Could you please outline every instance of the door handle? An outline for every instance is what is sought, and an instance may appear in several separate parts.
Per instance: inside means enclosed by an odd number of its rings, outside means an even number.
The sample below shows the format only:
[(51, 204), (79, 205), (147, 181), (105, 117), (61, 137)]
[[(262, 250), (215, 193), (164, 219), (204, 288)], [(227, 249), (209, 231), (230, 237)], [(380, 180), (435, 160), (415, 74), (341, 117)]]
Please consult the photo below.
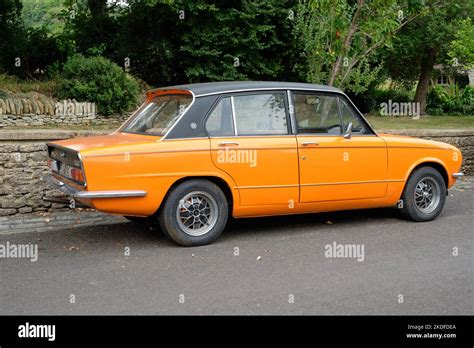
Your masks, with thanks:
[(240, 144), (236, 142), (222, 142), (217, 145), (219, 146), (237, 146)]
[(302, 145), (303, 146), (315, 145), (319, 145), (319, 143), (315, 142), (303, 142)]

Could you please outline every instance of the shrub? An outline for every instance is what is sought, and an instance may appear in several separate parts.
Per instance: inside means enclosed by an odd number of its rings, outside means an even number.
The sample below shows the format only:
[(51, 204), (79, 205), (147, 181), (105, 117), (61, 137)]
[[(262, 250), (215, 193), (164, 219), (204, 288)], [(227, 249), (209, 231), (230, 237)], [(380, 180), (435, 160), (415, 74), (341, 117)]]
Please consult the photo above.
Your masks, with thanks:
[(373, 88), (364, 93), (361, 97), (361, 104), (365, 106), (365, 110), (368, 112), (374, 112), (379, 113), (381, 103), (387, 103), (390, 99), (392, 102), (405, 103), (413, 101), (413, 92), (403, 89), (385, 89)]
[(451, 115), (465, 115), (474, 113), (474, 88), (467, 86), (463, 89), (461, 91), (457, 85), (450, 86), (446, 89), (438, 85), (430, 89), (427, 99), (427, 112), (432, 115), (450, 114)]
[(115, 112), (122, 113), (128, 110), (136, 105), (139, 93), (139, 86), (136, 80), (130, 76), (116, 64), (102, 57), (91, 57), (87, 58), (81, 55), (76, 55), (69, 58), (63, 67), (62, 78), (58, 91), (58, 97), (64, 99), (69, 98), (73, 98), (79, 101), (87, 101), (96, 103), (100, 114), (105, 115), (109, 115)]

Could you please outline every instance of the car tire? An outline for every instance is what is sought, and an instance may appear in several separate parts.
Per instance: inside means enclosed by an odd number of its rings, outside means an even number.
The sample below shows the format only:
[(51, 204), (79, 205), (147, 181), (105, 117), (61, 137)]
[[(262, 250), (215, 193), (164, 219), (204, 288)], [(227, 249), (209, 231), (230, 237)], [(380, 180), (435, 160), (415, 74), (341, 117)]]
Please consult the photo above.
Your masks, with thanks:
[(421, 167), (411, 174), (407, 182), (402, 195), (402, 206), (401, 211), (402, 215), (411, 220), (418, 222), (430, 221), (436, 218), (442, 211), (446, 198), (446, 184), (440, 172), (431, 167)]
[(228, 218), (228, 203), (226, 197), (220, 188), (215, 184), (207, 180), (198, 179), (186, 181), (180, 184), (171, 190), (160, 212), (159, 221), (161, 228), (173, 241), (182, 246), (196, 246), (210, 244), (219, 237), (226, 225)]

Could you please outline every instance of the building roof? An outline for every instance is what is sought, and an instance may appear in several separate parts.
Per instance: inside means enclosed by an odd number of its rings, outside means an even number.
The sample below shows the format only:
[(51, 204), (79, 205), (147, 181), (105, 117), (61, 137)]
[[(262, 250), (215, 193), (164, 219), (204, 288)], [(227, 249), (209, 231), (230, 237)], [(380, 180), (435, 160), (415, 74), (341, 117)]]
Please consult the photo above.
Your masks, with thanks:
[(303, 89), (307, 90), (340, 92), (340, 90), (334, 87), (322, 85), (310, 84), (306, 83), (286, 82), (260, 81), (225, 81), (223, 82), (214, 82), (179, 85), (159, 88), (156, 90), (177, 89), (183, 89), (192, 91), (196, 97), (213, 94), (220, 94), (226, 92), (230, 92), (254, 90), (275, 89)]

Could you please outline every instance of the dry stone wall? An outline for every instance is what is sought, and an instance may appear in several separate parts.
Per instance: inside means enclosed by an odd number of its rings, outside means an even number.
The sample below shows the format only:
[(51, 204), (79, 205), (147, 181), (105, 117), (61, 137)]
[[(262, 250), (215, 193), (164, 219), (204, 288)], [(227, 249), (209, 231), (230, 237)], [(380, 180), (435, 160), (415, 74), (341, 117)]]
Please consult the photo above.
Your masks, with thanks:
[(5, 127), (20, 127), (53, 125), (100, 125), (105, 124), (118, 125), (124, 122), (128, 118), (129, 114), (107, 116), (98, 116), (95, 103), (79, 102), (73, 99), (61, 100), (52, 99), (39, 94), (35, 95), (22, 98), (0, 98), (0, 128)]
[[(63, 196), (60, 192), (52, 188), (43, 181), (43, 177), (49, 170), (46, 163), (47, 157), (45, 143), (49, 141), (74, 137), (104, 134), (108, 132), (99, 132), (85, 131), (81, 132), (63, 131), (30, 130), (25, 131), (0, 130), (0, 216), (6, 216), (41, 211), (49, 211), (59, 209), (67, 209), (64, 205), (44, 202), (41, 198), (46, 195), (53, 197)], [(474, 131), (428, 131), (406, 132), (397, 131), (396, 133), (431, 139), (446, 142), (458, 146), (463, 154), (463, 170), (468, 174), (474, 175)]]
[(56, 203), (49, 203), (42, 200), (42, 196), (57, 197), (63, 197), (62, 193), (48, 185), (43, 179), (44, 175), (48, 173), (46, 143), (50, 141), (82, 136), (105, 134), (104, 132), (37, 131), (14, 131), (0, 130), (0, 216), (7, 216), (42, 211), (48, 211), (62, 209), (67, 209), (64, 205)]

